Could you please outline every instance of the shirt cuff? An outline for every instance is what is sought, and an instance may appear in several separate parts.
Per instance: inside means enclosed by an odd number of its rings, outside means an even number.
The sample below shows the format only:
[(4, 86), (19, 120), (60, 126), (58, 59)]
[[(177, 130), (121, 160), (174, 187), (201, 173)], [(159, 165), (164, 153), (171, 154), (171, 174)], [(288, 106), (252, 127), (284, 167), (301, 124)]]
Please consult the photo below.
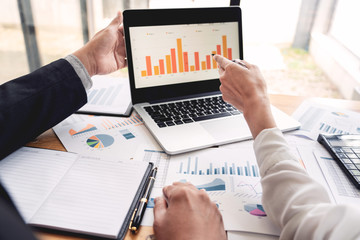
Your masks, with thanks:
[(269, 169), (270, 169), (279, 162), (285, 160), (292, 160), (297, 161), (295, 156), (291, 153), (288, 145), (286, 141), (283, 136), (282, 132), (277, 128), (271, 128), (269, 129), (265, 129), (260, 132), (254, 141), (254, 150), (259, 167), (261, 176), (264, 177)]
[(90, 76), (87, 71), (86, 69), (79, 59), (75, 56), (71, 54), (65, 57), (65, 59), (70, 63), (81, 80), (85, 89), (88, 90), (92, 87), (93, 83)]

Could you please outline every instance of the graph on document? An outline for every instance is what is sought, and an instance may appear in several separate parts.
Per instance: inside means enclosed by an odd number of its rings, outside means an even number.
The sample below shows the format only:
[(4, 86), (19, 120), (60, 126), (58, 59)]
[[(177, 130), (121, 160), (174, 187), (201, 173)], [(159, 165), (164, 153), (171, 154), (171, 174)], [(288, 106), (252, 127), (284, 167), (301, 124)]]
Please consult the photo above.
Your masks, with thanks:
[(156, 180), (154, 186), (156, 188), (160, 188), (164, 187), (169, 164), (170, 156), (165, 153), (164, 151), (150, 150), (144, 150), (143, 161), (148, 162), (153, 162), (155, 167), (158, 167), (158, 172), (156, 178)]
[(82, 117), (69, 117), (69, 119), (65, 120), (66, 122), (75, 121), (74, 119), (78, 119), (78, 121), (71, 124), (59, 124), (55, 129), (61, 128), (65, 128), (70, 136), (74, 138), (80, 137), (85, 135), (92, 134), (106, 130), (119, 129), (120, 131), (128, 139), (136, 136), (131, 136), (130, 131), (127, 135), (127, 128), (134, 126), (138, 126), (143, 125), (142, 119), (140, 118), (138, 114), (134, 113), (128, 118), (122, 117), (107, 117), (87, 116), (83, 115)]
[(128, 79), (115, 77), (112, 77), (108, 75), (97, 75), (92, 77), (93, 84), (91, 89), (87, 90), (87, 96), (88, 102), (78, 111), (81, 112), (87, 113), (112, 114), (126, 114), (129, 107), (131, 100), (130, 94), (129, 83)]
[(111, 146), (114, 142), (115, 141), (113, 137), (111, 135), (103, 134), (99, 134), (89, 137), (86, 141), (87, 145), (92, 148), (98, 149), (99, 148), (105, 148)]
[(72, 128), (69, 130), (69, 134), (72, 136), (75, 136), (86, 133), (97, 130), (97, 127), (92, 124), (85, 124), (87, 125), (83, 128), (77, 131)]
[(185, 154), (171, 156), (166, 184), (170, 184), (175, 181), (190, 182), (198, 188), (204, 189), (209, 192), (230, 192), (236, 194), (238, 194), (237, 197), (251, 198), (260, 198), (262, 194), (262, 190), (261, 186), (258, 166), (257, 166), (254, 153), (252, 148), (227, 149), (221, 148), (216, 148), (212, 149), (208, 149)]
[(258, 166), (246, 160), (242, 166), (239, 162), (229, 162), (225, 161), (220, 164), (217, 162), (211, 162), (206, 166), (199, 167), (199, 158), (195, 156), (189, 156), (186, 161), (182, 161), (177, 164), (179, 164), (177, 173), (188, 175), (186, 174), (195, 175), (234, 175), (252, 177), (259, 177), (259, 173)]
[(101, 88), (95, 89), (97, 88), (90, 89), (87, 93), (88, 100), (88, 104), (95, 105), (106, 105), (110, 106), (113, 105), (115, 100), (121, 92), (123, 85), (121, 84), (116, 84), (118, 85), (113, 85), (109, 86), (106, 88)]
[(205, 189), (207, 192), (212, 191), (224, 191), (226, 190), (226, 186), (225, 181), (219, 178), (215, 178), (214, 180), (208, 183), (203, 184), (195, 186), (199, 189)]
[(231, 179), (230, 178), (231, 186), (231, 190), (232, 192), (236, 192), (238, 197), (261, 197), (262, 193), (262, 189), (260, 181), (260, 177), (256, 178), (249, 178), (238, 176), (240, 177), (235, 177)]
[(143, 122), (139, 115), (137, 113), (133, 113), (130, 117), (126, 118), (120, 117), (116, 118), (114, 117), (103, 117), (98, 119), (98, 123), (100, 124), (103, 129), (108, 130), (118, 128), (120, 128), (132, 125), (138, 126), (143, 124)]
[(360, 115), (359, 113), (335, 108), (313, 103), (310, 101), (305, 101), (295, 112), (293, 116), (296, 119), (302, 124), (300, 129), (308, 133), (306, 134), (316, 141), (319, 133), (332, 134), (360, 134)]

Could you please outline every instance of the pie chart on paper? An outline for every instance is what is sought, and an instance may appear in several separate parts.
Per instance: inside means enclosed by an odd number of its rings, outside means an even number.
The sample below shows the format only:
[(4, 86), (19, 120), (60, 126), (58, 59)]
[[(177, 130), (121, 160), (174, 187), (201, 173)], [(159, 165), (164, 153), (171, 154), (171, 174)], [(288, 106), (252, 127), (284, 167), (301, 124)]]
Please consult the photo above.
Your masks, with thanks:
[(99, 134), (92, 136), (88, 138), (86, 142), (89, 147), (97, 149), (104, 148), (111, 146), (114, 142), (114, 138), (112, 136), (105, 134)]
[(262, 205), (260, 204), (245, 204), (244, 207), (245, 210), (251, 214), (251, 215), (264, 217), (267, 216)]

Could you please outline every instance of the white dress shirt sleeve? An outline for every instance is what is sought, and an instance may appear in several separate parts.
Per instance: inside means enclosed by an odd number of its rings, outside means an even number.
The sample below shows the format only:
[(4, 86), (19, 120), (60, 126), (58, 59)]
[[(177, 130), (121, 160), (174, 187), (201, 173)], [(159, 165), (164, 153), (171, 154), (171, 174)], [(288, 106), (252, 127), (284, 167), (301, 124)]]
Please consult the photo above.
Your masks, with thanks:
[(276, 128), (263, 130), (256, 138), (254, 142), (254, 148), (260, 171), (262, 178), (261, 182), (263, 190), (262, 203), (267, 214), (282, 230), (280, 239), (358, 239), (360, 235), (360, 229), (359, 225), (360, 215), (360, 207), (348, 205), (337, 205), (331, 204), (326, 190), (318, 183), (310, 177), (294, 155), (292, 155), (286, 142), (280, 130)]
[(93, 83), (89, 74), (88, 73), (88, 72), (84, 66), (79, 59), (75, 56), (71, 54), (63, 58), (66, 60), (70, 63), (81, 80), (84, 86), (85, 90), (89, 90), (92, 87)]

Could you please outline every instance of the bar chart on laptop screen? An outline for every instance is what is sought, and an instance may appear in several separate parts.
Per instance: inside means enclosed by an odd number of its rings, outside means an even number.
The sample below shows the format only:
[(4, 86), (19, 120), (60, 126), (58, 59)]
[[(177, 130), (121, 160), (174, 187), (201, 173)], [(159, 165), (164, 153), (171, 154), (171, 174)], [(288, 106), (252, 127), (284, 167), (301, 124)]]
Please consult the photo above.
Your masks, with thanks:
[(133, 66), (136, 87), (139, 88), (204, 80), (213, 79), (218, 78), (218, 66), (210, 54), (218, 54), (228, 58), (228, 59), (239, 58), (239, 51), (238, 22), (227, 22), (225, 23), (195, 24), (181, 25), (173, 25), (142, 27), (131, 27), (130, 32)]

